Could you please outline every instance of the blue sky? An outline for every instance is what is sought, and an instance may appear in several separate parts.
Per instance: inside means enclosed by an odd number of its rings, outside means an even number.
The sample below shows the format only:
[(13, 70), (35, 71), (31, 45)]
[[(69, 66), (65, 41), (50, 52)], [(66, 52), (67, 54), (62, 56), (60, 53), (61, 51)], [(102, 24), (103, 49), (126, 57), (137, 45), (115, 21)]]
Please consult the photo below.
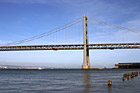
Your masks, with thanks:
[[(5, 44), (10, 42), (32, 37), (32, 36), (40, 34), (65, 24), (77, 18), (82, 17), (85, 13), (89, 17), (95, 18), (103, 21), (127, 27), (134, 29), (139, 29), (140, 21), (140, 0), (0, 0), (0, 44)], [(83, 62), (83, 51), (81, 50), (77, 51), (75, 50), (73, 51), (30, 51), (22, 52), (24, 51), (18, 52), (0, 52), (0, 65), (32, 65), (54, 67), (78, 67), (80, 68)], [(129, 31), (124, 31), (110, 27), (109, 27), (92, 22), (89, 21), (89, 42), (91, 43), (126, 42), (139, 42), (139, 36), (137, 33), (133, 33)], [(115, 63), (122, 62), (140, 62), (139, 54), (140, 50), (136, 49), (134, 50), (112, 50), (114, 51), (106, 50), (90, 50), (90, 62), (92, 67), (113, 67)], [(48, 44), (48, 42), (54, 44), (50, 41), (48, 41), (47, 37), (26, 44)], [(78, 36), (74, 35), (72, 43), (77, 43), (78, 40), (73, 40)], [(82, 35), (80, 38), (80, 43), (82, 43)], [(65, 43), (64, 41), (60, 43)], [(59, 42), (55, 44), (60, 44)], [(120, 36), (118, 35), (123, 34)]]

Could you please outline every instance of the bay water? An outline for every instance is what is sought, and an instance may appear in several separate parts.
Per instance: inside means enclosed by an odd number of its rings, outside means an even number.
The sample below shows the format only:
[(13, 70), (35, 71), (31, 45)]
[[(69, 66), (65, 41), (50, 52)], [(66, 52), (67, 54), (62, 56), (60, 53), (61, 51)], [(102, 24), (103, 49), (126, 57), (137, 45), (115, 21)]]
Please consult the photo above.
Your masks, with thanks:
[[(122, 77), (124, 73), (129, 73), (137, 71), (140, 71), (140, 69), (114, 69), (94, 70), (90, 70), (72, 69), (48, 69), (44, 70), (0, 70), (0, 93), (140, 93), (140, 76), (138, 76), (132, 79), (130, 78), (129, 80), (125, 79), (125, 81), (122, 81)], [(112, 82), (112, 86), (109, 87), (108, 84), (108, 80), (111, 80)]]

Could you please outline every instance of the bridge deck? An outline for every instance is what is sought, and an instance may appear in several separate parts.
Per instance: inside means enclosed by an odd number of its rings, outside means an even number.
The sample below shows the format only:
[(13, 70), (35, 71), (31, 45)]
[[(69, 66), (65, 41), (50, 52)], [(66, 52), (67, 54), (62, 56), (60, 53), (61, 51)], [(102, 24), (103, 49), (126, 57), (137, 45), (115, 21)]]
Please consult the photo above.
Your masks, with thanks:
[[(68, 44), (64, 45), (32, 45), (16, 46), (0, 46), (0, 51), (15, 51), (30, 50), (80, 50), (84, 49), (84, 44)], [(140, 43), (109, 43), (107, 44), (89, 44), (87, 45), (89, 49), (139, 49), (140, 47)]]

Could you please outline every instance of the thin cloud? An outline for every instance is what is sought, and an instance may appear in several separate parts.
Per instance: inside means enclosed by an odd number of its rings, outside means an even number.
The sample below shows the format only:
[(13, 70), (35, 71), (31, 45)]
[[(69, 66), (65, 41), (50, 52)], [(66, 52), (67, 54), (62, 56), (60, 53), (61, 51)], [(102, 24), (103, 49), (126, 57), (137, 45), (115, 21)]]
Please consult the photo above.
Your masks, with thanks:
[(0, 2), (7, 3), (11, 3), (20, 4), (24, 4), (22, 3), (27, 4), (47, 4), (51, 1), (49, 0), (0, 0)]
[(133, 19), (135, 20), (131, 20), (126, 23), (126, 25), (130, 27), (135, 29), (140, 30), (140, 19)]

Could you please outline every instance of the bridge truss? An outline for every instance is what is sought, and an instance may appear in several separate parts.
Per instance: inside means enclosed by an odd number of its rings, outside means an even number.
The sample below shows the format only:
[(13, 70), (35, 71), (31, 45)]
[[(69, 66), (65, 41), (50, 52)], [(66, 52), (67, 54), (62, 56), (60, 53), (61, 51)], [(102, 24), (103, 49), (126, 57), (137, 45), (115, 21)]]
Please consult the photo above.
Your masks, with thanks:
[[(33, 50), (83, 50), (84, 48), (84, 44), (70, 44), (72, 45), (66, 44), (68, 45), (64, 44), (66, 45), (32, 45), (16, 46), (2, 46), (0, 47), (0, 51), (18, 51)], [(110, 43), (106, 44), (90, 44), (86, 45), (88, 46), (88, 49), (112, 49), (110, 50), (117, 49), (140, 49), (140, 43)]]

